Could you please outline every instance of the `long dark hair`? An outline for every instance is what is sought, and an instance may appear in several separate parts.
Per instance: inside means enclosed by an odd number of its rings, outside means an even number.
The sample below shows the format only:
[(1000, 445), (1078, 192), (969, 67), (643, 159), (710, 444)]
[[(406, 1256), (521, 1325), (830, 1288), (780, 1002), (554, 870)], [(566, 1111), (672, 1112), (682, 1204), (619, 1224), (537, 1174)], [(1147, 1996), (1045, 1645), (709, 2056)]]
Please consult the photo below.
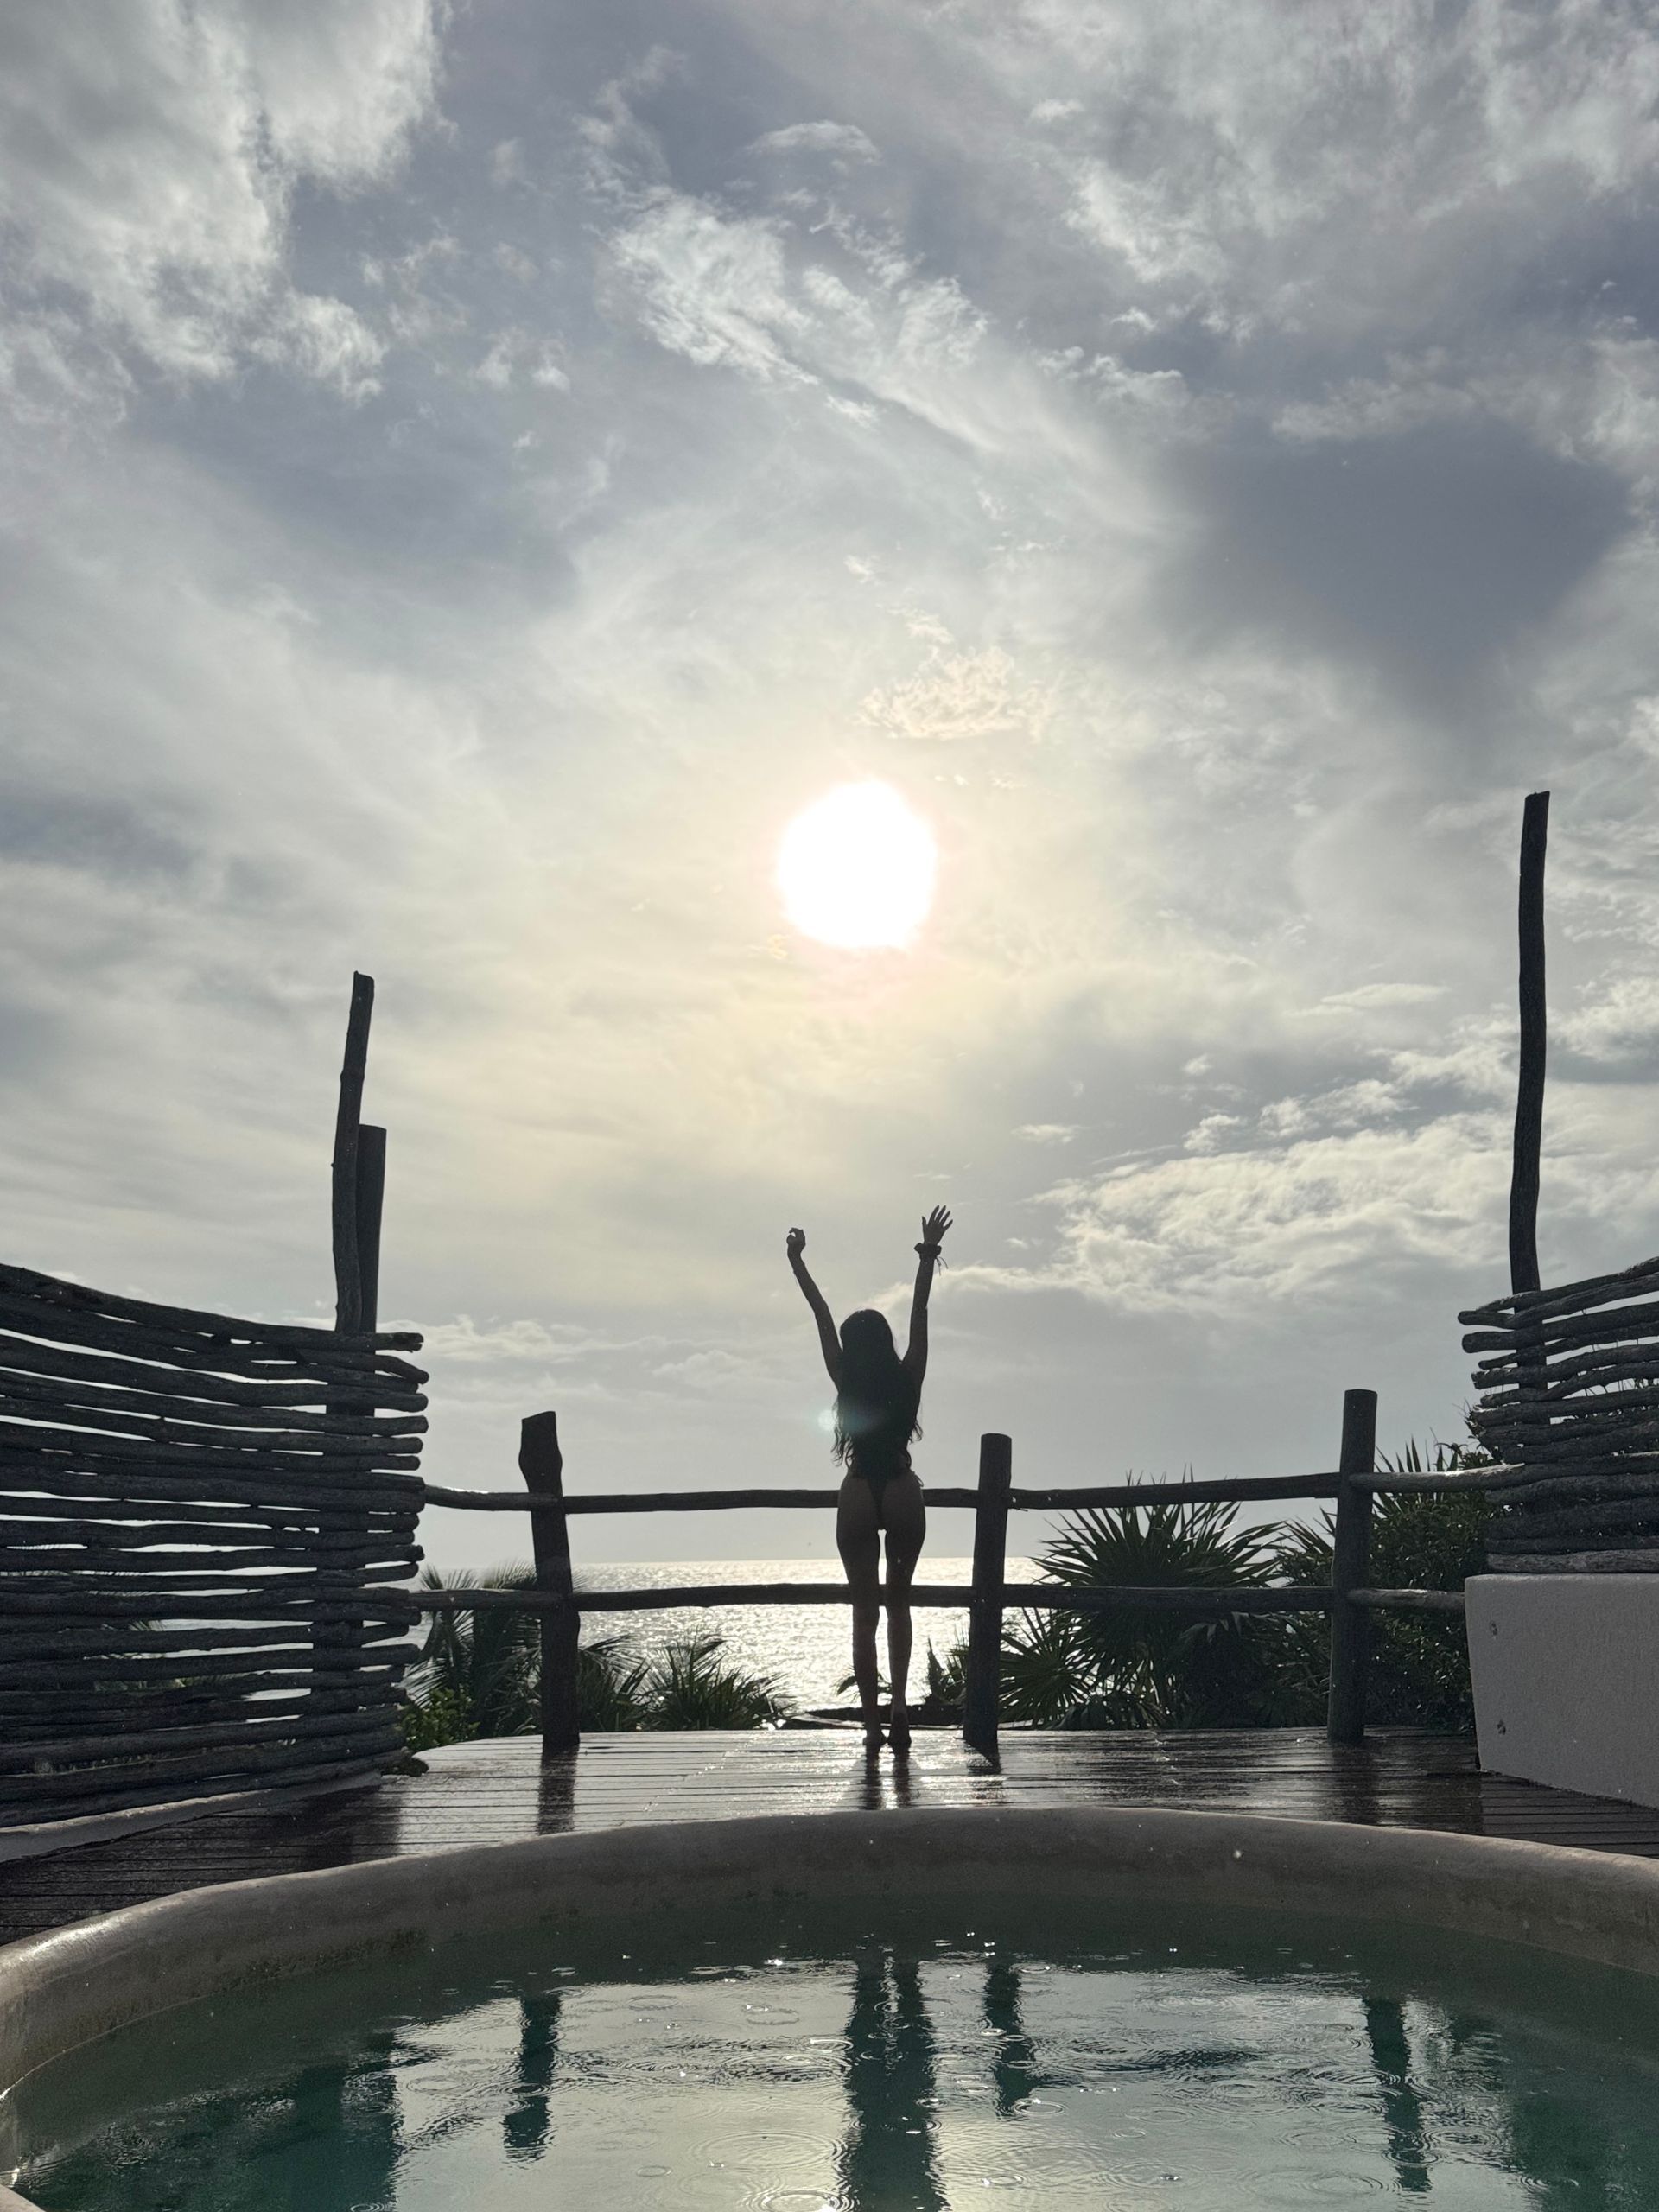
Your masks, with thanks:
[(835, 1458), (846, 1465), (855, 1454), (897, 1458), (911, 1439), (919, 1435), (918, 1393), (896, 1349), (890, 1326), (883, 1314), (873, 1309), (861, 1309), (849, 1315), (841, 1326), (840, 1383), (836, 1402)]

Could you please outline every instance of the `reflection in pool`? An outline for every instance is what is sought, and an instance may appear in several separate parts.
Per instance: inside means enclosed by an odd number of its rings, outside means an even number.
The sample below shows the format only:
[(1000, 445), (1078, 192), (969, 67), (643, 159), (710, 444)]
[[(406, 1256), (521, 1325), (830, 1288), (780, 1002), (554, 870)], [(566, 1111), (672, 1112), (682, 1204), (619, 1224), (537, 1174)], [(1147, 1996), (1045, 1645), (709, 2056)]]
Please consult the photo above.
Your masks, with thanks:
[(1446, 1937), (1414, 1950), (1316, 1923), (1143, 1910), (1136, 1923), (989, 1905), (974, 1916), (886, 1913), (856, 1940), (801, 1923), (698, 1924), (693, 1936), (550, 1937), (436, 1952), (421, 1963), (338, 1976), (168, 2016), (44, 2071), (16, 2097), (22, 2188), (50, 2212), (510, 2212), (510, 2208), (802, 2208), (811, 2212), (937, 2212), (972, 2203), (1239, 2211), (1427, 2196), (1452, 2208), (1659, 2207), (1659, 1992), (1638, 1979), (1514, 1951), (1485, 1956)]

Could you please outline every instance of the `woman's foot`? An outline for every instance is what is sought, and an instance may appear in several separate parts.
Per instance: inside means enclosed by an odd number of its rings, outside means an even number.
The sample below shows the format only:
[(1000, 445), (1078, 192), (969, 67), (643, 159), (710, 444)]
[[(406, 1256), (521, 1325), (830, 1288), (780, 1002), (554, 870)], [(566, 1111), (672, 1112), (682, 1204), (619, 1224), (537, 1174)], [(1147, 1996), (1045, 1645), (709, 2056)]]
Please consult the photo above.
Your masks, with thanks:
[(865, 1752), (873, 1757), (880, 1751), (886, 1739), (880, 1723), (874, 1718), (867, 1717), (864, 1722), (863, 1734)]
[(907, 1758), (911, 1746), (911, 1731), (906, 1714), (899, 1714), (891, 1720), (888, 1739), (896, 1758)]

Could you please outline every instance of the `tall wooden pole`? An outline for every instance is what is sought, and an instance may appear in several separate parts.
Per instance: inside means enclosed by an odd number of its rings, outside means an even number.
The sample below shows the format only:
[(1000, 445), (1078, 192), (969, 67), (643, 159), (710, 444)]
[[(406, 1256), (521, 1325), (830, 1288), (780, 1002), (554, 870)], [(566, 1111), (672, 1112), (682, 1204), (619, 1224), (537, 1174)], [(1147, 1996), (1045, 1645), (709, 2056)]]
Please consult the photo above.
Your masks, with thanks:
[[(340, 1082), (332, 1172), (332, 1244), (336, 1287), (336, 1331), (351, 1336), (374, 1327), (377, 1311), (381, 1194), (384, 1166), (384, 1131), (365, 1147), (359, 1122), (374, 988), (372, 978), (354, 973)], [(327, 1673), (341, 1679), (361, 1666), (364, 1649), (362, 1619), (349, 1623), (325, 1611), (312, 1621), (311, 1641), (319, 1679)], [(368, 1517), (348, 1508), (329, 1505), (320, 1509), (319, 1534), (326, 1537), (353, 1539), (368, 1544)], [(353, 1401), (330, 1400), (327, 1411), (336, 1416), (352, 1408)], [(359, 1178), (360, 1156), (368, 1173)]]
[(359, 1251), (357, 1171), (360, 1112), (374, 992), (373, 978), (354, 973), (340, 1089), (332, 1175), (332, 1241), (337, 1296), (336, 1330), (342, 1334), (359, 1334), (362, 1329), (362, 1281)]
[(536, 1587), (557, 1601), (540, 1616), (543, 1760), (546, 1762), (578, 1749), (580, 1739), (577, 1659), (581, 1621), (575, 1601), (568, 1524), (562, 1488), (563, 1462), (555, 1412), (548, 1411), (524, 1419), (518, 1465), (532, 1499), (531, 1519)]
[(359, 1327), (364, 1333), (374, 1333), (378, 1323), (378, 1287), (387, 1131), (382, 1127), (361, 1123), (358, 1129), (355, 1205), (356, 1242), (359, 1283)]
[(982, 1435), (975, 1528), (969, 1645), (965, 1673), (963, 1734), (966, 1744), (995, 1762), (999, 1758), (998, 1713), (1003, 1592), (1006, 1571), (1006, 1535), (1011, 1482), (1011, 1440), (1007, 1436), (993, 1433)]
[(1326, 1732), (1330, 1741), (1338, 1744), (1360, 1742), (1365, 1729), (1370, 1626), (1367, 1611), (1352, 1602), (1352, 1592), (1366, 1586), (1373, 1495), (1369, 1480), (1376, 1472), (1376, 1394), (1365, 1389), (1344, 1392), (1332, 1568), (1332, 1599)]
[(1518, 917), (1520, 1046), (1510, 1210), (1509, 1239), (1512, 1291), (1536, 1290), (1541, 1287), (1536, 1236), (1547, 1048), (1545, 972), (1544, 883), (1549, 792), (1530, 793), (1525, 802), (1520, 855)]

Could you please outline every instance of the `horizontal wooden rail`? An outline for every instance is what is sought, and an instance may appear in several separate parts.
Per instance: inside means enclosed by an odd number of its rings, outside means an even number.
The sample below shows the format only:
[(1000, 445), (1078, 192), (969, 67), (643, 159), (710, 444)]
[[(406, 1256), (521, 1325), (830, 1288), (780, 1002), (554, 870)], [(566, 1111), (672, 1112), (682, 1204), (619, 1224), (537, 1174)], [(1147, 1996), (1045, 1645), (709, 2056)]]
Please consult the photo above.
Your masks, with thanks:
[[(835, 1507), (840, 1492), (836, 1488), (768, 1488), (638, 1493), (602, 1493), (564, 1497), (563, 1505), (565, 1515), (747, 1510), (772, 1507), (793, 1508)], [(464, 1491), (427, 1484), (425, 1503), (472, 1510), (528, 1512), (533, 1501), (524, 1492)], [(970, 1489), (928, 1492), (930, 1503), (973, 1503), (975, 1494)]]
[[(1098, 1486), (1010, 1489), (1008, 1502), (1012, 1509), (1057, 1512), (1163, 1503), (1243, 1503), (1298, 1499), (1336, 1499), (1339, 1476), (1321, 1472), (1286, 1477), (1220, 1478), (1176, 1482), (1126, 1482)], [(565, 1496), (563, 1503), (566, 1516), (767, 1509), (826, 1509), (836, 1506), (839, 1489), (817, 1486)], [(1442, 1494), (1503, 1489), (1521, 1478), (1506, 1468), (1465, 1474), (1380, 1474), (1364, 1479), (1363, 1486), (1377, 1492)], [(423, 1493), (424, 1504), (474, 1511), (527, 1513), (532, 1503), (524, 1492), (472, 1491), (426, 1484)], [(932, 1508), (976, 1509), (978, 1491), (967, 1487), (928, 1487), (925, 1500)]]
[(1384, 1473), (1357, 1479), (1357, 1485), (1380, 1494), (1427, 1494), (1431, 1495), (1500, 1493), (1529, 1479), (1525, 1471), (1507, 1465), (1446, 1474)]
[[(465, 1587), (410, 1592), (414, 1604), (421, 1611), (442, 1613), (503, 1610), (538, 1611), (558, 1608), (571, 1601), (580, 1613), (688, 1609), (743, 1605), (851, 1604), (850, 1592), (844, 1582), (709, 1585), (602, 1591), (578, 1588), (572, 1601), (531, 1587), (514, 1590)], [(970, 1595), (967, 1586), (914, 1586), (908, 1595), (914, 1606), (966, 1607)]]
[(1365, 1587), (1350, 1592), (1349, 1601), (1363, 1609), (1382, 1611), (1396, 1610), (1461, 1615), (1465, 1613), (1465, 1596), (1464, 1591), (1387, 1587)]
[(1338, 1478), (1333, 1474), (1316, 1473), (1298, 1476), (1151, 1482), (1127, 1481), (1104, 1485), (1011, 1489), (1008, 1502), (1015, 1509), (1052, 1511), (1077, 1510), (1140, 1505), (1335, 1497)]
[[(1087, 1588), (1039, 1583), (1003, 1585), (1001, 1601), (1007, 1609), (1098, 1611), (1122, 1609), (1179, 1611), (1205, 1616), (1330, 1611), (1333, 1601), (1330, 1587), (1281, 1586), (1208, 1588), (1184, 1586), (1106, 1586)], [(573, 1603), (581, 1613), (662, 1611), (735, 1605), (850, 1605), (852, 1597), (845, 1581), (733, 1584), (575, 1592)], [(473, 1611), (547, 1611), (573, 1601), (530, 1587), (518, 1590), (463, 1587), (410, 1593), (417, 1609), (427, 1613), (452, 1613)], [(907, 1591), (907, 1603), (915, 1607), (967, 1609), (973, 1595), (971, 1586), (917, 1585)], [(1458, 1593), (1391, 1591), (1376, 1594), (1389, 1602), (1408, 1605)]]

